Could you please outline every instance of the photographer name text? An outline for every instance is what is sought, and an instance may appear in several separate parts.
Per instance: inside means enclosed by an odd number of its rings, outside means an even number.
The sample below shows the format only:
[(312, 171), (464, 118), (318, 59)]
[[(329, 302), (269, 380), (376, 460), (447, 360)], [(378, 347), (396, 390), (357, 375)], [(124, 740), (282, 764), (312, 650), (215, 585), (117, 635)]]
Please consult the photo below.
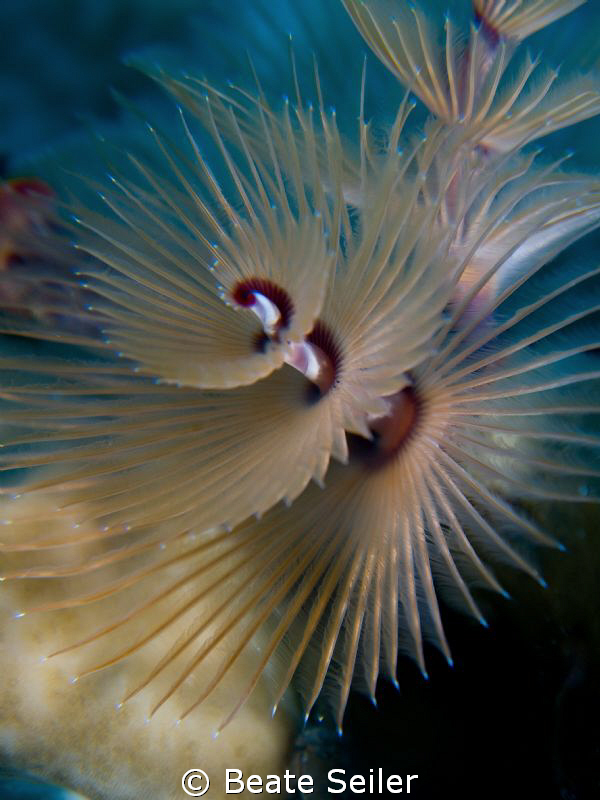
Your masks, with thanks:
[[(327, 793), (334, 795), (349, 791), (354, 794), (380, 794), (386, 791), (391, 794), (410, 794), (418, 775), (401, 776), (396, 774), (385, 775), (382, 768), (370, 769), (368, 774), (347, 774), (347, 769), (333, 768), (327, 774)], [(296, 775), (286, 770), (283, 776), (273, 775), (262, 776), (254, 774), (245, 776), (240, 769), (233, 768), (225, 770), (225, 793), (233, 795), (246, 791), (252, 794), (293, 794), (297, 792), (301, 794), (312, 794), (314, 790), (314, 781), (311, 775)], [(185, 792), (190, 796), (200, 796), (208, 791), (209, 785), (208, 775), (200, 770), (189, 770), (184, 777), (182, 784)]]

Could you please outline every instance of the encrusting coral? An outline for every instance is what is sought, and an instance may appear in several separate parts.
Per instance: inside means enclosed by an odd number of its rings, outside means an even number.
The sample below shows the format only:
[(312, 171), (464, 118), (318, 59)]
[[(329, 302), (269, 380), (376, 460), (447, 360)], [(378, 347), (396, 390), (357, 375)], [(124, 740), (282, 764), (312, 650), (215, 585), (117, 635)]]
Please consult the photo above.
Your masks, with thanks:
[[(270, 699), (268, 680), (264, 681), (246, 707), (217, 740), (208, 735), (220, 724), (224, 706), (254, 663), (242, 658), (213, 696), (190, 716), (186, 732), (173, 727), (173, 710), (191, 704), (198, 690), (194, 680), (188, 681), (174, 707), (166, 709), (149, 725), (144, 703), (134, 701), (119, 710), (115, 709), (139, 669), (151, 669), (165, 643), (159, 638), (136, 663), (125, 661), (110, 671), (99, 672), (81, 681), (73, 681), (81, 666), (77, 653), (40, 663), (40, 654), (72, 643), (90, 621), (83, 608), (61, 612), (60, 617), (32, 614), (2, 627), (0, 638), (2, 681), (0, 685), (0, 748), (4, 759), (21, 770), (82, 792), (88, 798), (180, 797), (182, 775), (191, 768), (201, 766), (210, 773), (212, 796), (225, 797), (224, 770), (234, 765), (248, 774), (283, 773), (288, 756), (290, 732), (294, 725), (284, 709), (274, 720), (263, 712)], [(11, 609), (38, 604), (52, 597), (52, 587), (25, 582), (4, 585), (0, 603), (0, 611), (7, 615)], [(17, 524), (19, 517), (31, 518), (36, 512), (42, 520), (48, 513), (45, 498), (24, 496), (11, 502), (11, 511)], [(130, 601), (141, 602), (145, 586), (140, 584), (138, 593), (123, 596), (111, 606), (125, 615)], [(31, 531), (43, 524), (46, 532), (60, 531), (66, 522), (64, 514), (55, 522), (29, 523), (27, 529)], [(207, 665), (217, 666), (224, 650), (216, 646)], [(176, 564), (167, 570), (172, 581), (182, 572)], [(181, 619), (179, 633), (185, 633), (185, 619)], [(82, 525), (83, 531), (93, 532), (93, 526)], [(103, 653), (101, 643), (96, 657)]]
[(224, 699), (219, 729), (234, 718), (268, 667), (274, 708), (291, 683), (301, 692), (306, 716), (323, 693), (339, 728), (352, 684), (374, 695), (380, 671), (395, 681), (398, 652), (409, 652), (425, 674), (423, 641), (430, 640), (451, 660), (437, 599), (440, 594), (485, 622), (468, 583), (503, 591), (485, 560), (489, 553), (544, 581), (514, 534), (544, 545), (558, 545), (527, 515), (527, 499), (596, 502), (598, 437), (589, 431), (589, 415), (597, 414), (598, 267), (574, 260), (567, 272), (551, 263), (554, 256), (600, 223), (600, 182), (544, 160), (525, 144), (600, 112), (600, 92), (591, 77), (554, 89), (555, 73), (538, 78), (530, 58), (513, 70), (518, 41), (578, 6), (579, 2), (474, 2), (475, 23), (464, 43), (446, 22), (445, 44), (440, 46), (423, 12), (393, 3), (343, 1), (354, 22), (379, 58), (433, 113), (420, 136), (408, 124), (412, 105), (408, 93), (384, 135), (365, 121), (361, 94), (357, 142), (343, 140), (317, 86), (317, 107), (304, 101), (296, 78), (294, 101), (275, 111), (262, 91), (220, 90), (199, 79), (152, 72), (182, 106), (180, 143), (151, 126), (155, 160), (105, 151), (110, 183), (83, 182), (104, 204), (70, 201), (80, 280), (94, 298), (81, 315), (94, 329), (77, 332), (6, 314), (5, 332), (55, 342), (48, 356), (3, 359), (4, 469), (19, 471), (4, 499), (3, 577), (43, 583), (38, 599), (20, 610), (74, 614), (81, 634), (55, 645), (81, 676), (127, 660), (129, 681), (122, 700), (143, 697), (150, 716), (177, 697), (177, 719), (195, 712), (242, 661), (235, 692)]

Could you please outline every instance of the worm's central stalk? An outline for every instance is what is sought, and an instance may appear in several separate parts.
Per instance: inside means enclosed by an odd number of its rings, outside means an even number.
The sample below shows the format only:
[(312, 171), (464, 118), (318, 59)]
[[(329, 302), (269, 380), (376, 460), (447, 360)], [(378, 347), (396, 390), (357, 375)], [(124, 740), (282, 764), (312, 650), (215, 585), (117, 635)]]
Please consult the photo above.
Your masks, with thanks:
[(317, 345), (306, 340), (299, 343), (289, 343), (286, 354), (285, 362), (299, 371), (317, 388), (321, 396), (327, 393), (335, 381), (335, 369), (331, 358)]
[(317, 320), (313, 329), (302, 343), (288, 343), (288, 350), (286, 356), (286, 362), (304, 374), (311, 384), (310, 400), (317, 400), (327, 394), (338, 381), (342, 367), (342, 351), (335, 336), (327, 325), (322, 320)]
[(231, 297), (235, 304), (252, 311), (259, 319), (263, 330), (265, 339), (280, 341), (280, 333), (289, 326), (294, 313), (294, 305), (287, 291), (280, 286), (267, 279), (261, 278), (251, 278), (238, 283), (233, 289)]
[(247, 306), (258, 318), (261, 323), (265, 334), (270, 338), (275, 337), (281, 322), (282, 315), (277, 305), (264, 295), (256, 291), (250, 291)]
[(388, 413), (369, 419), (369, 427), (375, 438), (377, 449), (380, 457), (387, 458), (397, 454), (412, 433), (419, 414), (419, 402), (414, 387), (406, 387), (395, 394), (385, 398), (388, 405)]
[(386, 465), (401, 452), (413, 434), (419, 421), (422, 409), (422, 402), (413, 386), (408, 386), (385, 399), (388, 405), (387, 413), (369, 417), (368, 424), (373, 436), (371, 441), (353, 434), (349, 435), (348, 439), (352, 456), (358, 459), (369, 469), (378, 469)]

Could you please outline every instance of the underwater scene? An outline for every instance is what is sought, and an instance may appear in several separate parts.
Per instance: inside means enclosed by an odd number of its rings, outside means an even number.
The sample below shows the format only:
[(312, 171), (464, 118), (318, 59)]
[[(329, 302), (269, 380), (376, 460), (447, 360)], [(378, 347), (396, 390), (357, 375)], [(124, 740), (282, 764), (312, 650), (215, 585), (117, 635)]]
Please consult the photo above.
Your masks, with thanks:
[(127, 800), (263, 794), (333, 796), (590, 799), (600, 796), (600, 5), (596, 0), (115, 0), (4, 0), (0, 5), (0, 650), (0, 800)]

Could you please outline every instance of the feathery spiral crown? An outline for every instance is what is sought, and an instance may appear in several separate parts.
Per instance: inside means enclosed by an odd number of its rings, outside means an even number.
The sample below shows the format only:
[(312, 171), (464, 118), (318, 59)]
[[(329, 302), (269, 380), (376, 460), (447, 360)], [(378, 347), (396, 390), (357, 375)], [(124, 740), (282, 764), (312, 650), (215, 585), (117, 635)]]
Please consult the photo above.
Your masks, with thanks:
[[(535, 64), (529, 59), (507, 86), (505, 71), (518, 41), (572, 9), (580, 2), (474, 2), (477, 25), (462, 48), (447, 21), (445, 49), (439, 49), (422, 12), (398, 10), (390, 27), (383, 3), (343, 0), (352, 19), (379, 58), (433, 112), (423, 137), (408, 132), (409, 96), (401, 103), (383, 144), (376, 142), (361, 106), (356, 147), (345, 145), (324, 102), (316, 73), (318, 105), (305, 104), (295, 77), (295, 100), (274, 111), (263, 92), (221, 91), (194, 77), (155, 76), (180, 103), (181, 146), (150, 126), (158, 159), (151, 165), (132, 154), (110, 163), (110, 186), (88, 185), (102, 197), (103, 210), (73, 204), (81, 280), (95, 298), (84, 314), (93, 330), (74, 335), (26, 318), (5, 323), (6, 332), (58, 342), (51, 357), (3, 358), (5, 440), (1, 468), (21, 471), (18, 494), (43, 498), (50, 511), (16, 516), (1, 546), (4, 578), (52, 579), (37, 610), (80, 608), (85, 635), (71, 646), (90, 653), (80, 675), (111, 665), (158, 641), (163, 656), (127, 695), (155, 685), (153, 713), (194, 673), (201, 683), (195, 708), (260, 636), (254, 667), (223, 723), (234, 715), (269, 665), (278, 665), (275, 705), (293, 680), (308, 713), (325, 687), (340, 725), (353, 680), (373, 695), (380, 671), (395, 680), (398, 652), (410, 652), (425, 674), (423, 640), (431, 640), (451, 660), (436, 596), (442, 592), (484, 622), (467, 582), (503, 591), (484, 559), (488, 551), (544, 581), (512, 538), (515, 531), (540, 544), (557, 544), (507, 498), (543, 498), (582, 502), (598, 499), (579, 487), (595, 485), (598, 441), (580, 421), (600, 410), (589, 387), (600, 375), (594, 351), (600, 346), (594, 292), (600, 268), (575, 264), (568, 275), (549, 261), (600, 221), (600, 184), (596, 179), (562, 172), (560, 162), (540, 167), (524, 143), (600, 112), (600, 95), (589, 79), (579, 92), (553, 90), (554, 75), (527, 89)], [(215, 673), (202, 672), (208, 654), (224, 652)], [(211, 165), (200, 144), (208, 133), (215, 159)]]

